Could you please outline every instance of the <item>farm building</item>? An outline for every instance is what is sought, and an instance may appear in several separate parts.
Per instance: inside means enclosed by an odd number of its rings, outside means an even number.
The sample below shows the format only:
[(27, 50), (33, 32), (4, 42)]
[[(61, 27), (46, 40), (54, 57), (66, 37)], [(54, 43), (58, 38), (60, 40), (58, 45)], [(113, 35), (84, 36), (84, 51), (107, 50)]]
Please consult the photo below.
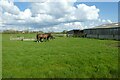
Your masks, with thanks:
[(84, 35), (82, 34), (84, 34), (83, 31), (84, 30), (71, 30), (67, 32), (67, 37), (84, 37)]
[(87, 34), (86, 37), (90, 38), (94, 38), (105, 39), (111, 39), (120, 40), (120, 31), (119, 33), (120, 29), (120, 26), (118, 26), (118, 23), (111, 23), (113, 24), (108, 24), (99, 26), (92, 28), (83, 30), (85, 31), (83, 32)]

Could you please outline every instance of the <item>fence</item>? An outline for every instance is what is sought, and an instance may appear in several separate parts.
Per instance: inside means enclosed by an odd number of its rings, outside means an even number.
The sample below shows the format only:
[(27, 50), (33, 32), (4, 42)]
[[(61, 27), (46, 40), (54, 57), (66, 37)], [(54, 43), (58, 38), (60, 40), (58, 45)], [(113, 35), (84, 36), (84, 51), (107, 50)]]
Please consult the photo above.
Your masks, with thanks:
[(68, 35), (64, 34), (52, 34), (53, 36), (58, 37), (66, 37)]
[(10, 40), (15, 40), (28, 41), (33, 41), (37, 39), (33, 38), (29, 38), (19, 37), (12, 37), (11, 35)]

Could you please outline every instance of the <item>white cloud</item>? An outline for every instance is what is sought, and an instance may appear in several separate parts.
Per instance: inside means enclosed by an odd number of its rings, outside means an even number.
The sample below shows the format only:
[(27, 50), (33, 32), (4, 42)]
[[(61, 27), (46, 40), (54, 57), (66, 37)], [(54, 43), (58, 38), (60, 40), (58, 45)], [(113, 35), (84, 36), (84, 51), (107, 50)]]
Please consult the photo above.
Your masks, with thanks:
[(32, 7), (31, 12), (32, 10), (33, 15), (40, 14), (47, 14), (53, 16), (53, 17), (58, 19), (59, 18), (63, 17), (67, 14), (68, 14), (73, 11), (74, 7), (66, 1), (65, 0), (61, 0), (61, 2), (52, 2), (48, 1), (43, 3), (33, 3), (31, 7)]
[(67, 1), (63, 0), (60, 2), (53, 2), (37, 3), (33, 3), (31, 7), (32, 7), (31, 12), (32, 10), (33, 15), (40, 14), (46, 14), (50, 15), (59, 20), (61, 19), (64, 20), (70, 20), (68, 21), (73, 20), (77, 20), (81, 21), (86, 20), (91, 20), (98, 19), (99, 15), (98, 12), (99, 14), (99, 9), (98, 9), (94, 6), (88, 6), (84, 4), (81, 4), (77, 5), (77, 8), (73, 6), (73, 2), (69, 2), (66, 0)]
[[(100, 11), (95, 5), (91, 6), (89, 6), (85, 4), (78, 4), (76, 8), (74, 5), (74, 2), (77, 0), (63, 0), (59, 1), (47, 0), (48, 1), (40, 0), (43, 2), (41, 3), (31, 3), (31, 7), (24, 10), (25, 11), (20, 11), (20, 9), (15, 5), (11, 2), (5, 1), (2, 0), (0, 3), (0, 8), (2, 8), (0, 15), (1, 14), (2, 14), (2, 18), (1, 18), (4, 23), (2, 24), (5, 26), (4, 29), (13, 29), (17, 30), (31, 29), (35, 30), (39, 29), (45, 31), (53, 30), (58, 31), (66, 30), (77, 29), (84, 29), (84, 28), (96, 26), (96, 21), (99, 25), (101, 22), (103, 23), (107, 22), (112, 23), (110, 22), (112, 21), (108, 20), (99, 19), (99, 11)], [(91, 25), (91, 21), (93, 21), (92, 23)]]
[[(35, 16), (36, 20), (33, 20), (39, 22), (38, 26), (39, 24), (39, 27), (42, 23), (43, 25), (46, 24), (50, 25), (48, 27), (56, 25), (60, 25), (62, 23), (69, 23), (69, 22), (71, 23), (78, 22), (90, 20), (94, 20), (98, 19), (99, 15), (99, 9), (98, 9), (94, 6), (88, 6), (84, 4), (80, 4), (76, 6), (78, 6), (77, 9), (74, 5), (73, 7), (74, 3), (74, 2), (69, 1), (71, 2), (66, 1), (68, 0), (64, 1), (66, 0), (62, 0), (59, 2), (52, 2), (48, 1), (43, 3), (34, 3), (30, 6), (32, 7), (31, 10), (32, 14), (33, 12), (33, 16)], [(43, 15), (47, 15), (49, 17), (47, 17)], [(43, 16), (43, 18), (40, 17)], [(75, 1), (77, 0), (72, 0)], [(39, 15), (41, 16), (38, 16)]]
[(63, 1), (72, 2), (76, 2), (78, 0), (14, 0), (14, 2), (65, 2)]
[(106, 21), (107, 20), (103, 19), (102, 22), (105, 23)]
[(88, 20), (93, 20), (98, 19), (99, 15), (98, 12), (99, 14), (99, 9), (98, 9), (94, 6), (88, 6), (84, 4), (80, 4), (76, 6), (79, 7), (75, 10), (74, 15), (76, 17), (79, 19)]
[(74, 29), (81, 29), (81, 31), (84, 27), (81, 22), (74, 22), (70, 23), (64, 23), (57, 25), (51, 26), (53, 27), (42, 28), (39, 30), (52, 32), (53, 30), (53, 32), (56, 31), (71, 30)]
[(23, 12), (20, 12), (19, 16), (18, 14), (19, 19), (23, 19), (30, 18), (32, 15), (31, 11), (29, 10), (31, 9), (27, 9)]
[(107, 22), (110, 23), (114, 23), (112, 21), (108, 19)]
[(0, 3), (0, 7), (6, 12), (17, 15), (17, 13), (18, 15), (20, 11), (18, 7), (13, 4), (12, 2), (8, 2), (7, 0), (1, 0)]
[(107, 20), (103, 19), (99, 22), (105, 23), (103, 24), (108, 23), (112, 23), (112, 21), (108, 19)]

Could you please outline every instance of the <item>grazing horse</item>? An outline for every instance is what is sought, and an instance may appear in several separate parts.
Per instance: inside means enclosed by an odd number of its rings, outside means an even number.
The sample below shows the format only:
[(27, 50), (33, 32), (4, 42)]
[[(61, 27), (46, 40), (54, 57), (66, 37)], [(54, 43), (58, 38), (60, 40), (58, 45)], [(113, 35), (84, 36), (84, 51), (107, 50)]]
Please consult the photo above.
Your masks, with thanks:
[(36, 35), (37, 41), (38, 43), (40, 41), (41, 43), (43, 38), (45, 41), (50, 40), (48, 39), (52, 37), (51, 33), (47, 33), (43, 34), (38, 34)]

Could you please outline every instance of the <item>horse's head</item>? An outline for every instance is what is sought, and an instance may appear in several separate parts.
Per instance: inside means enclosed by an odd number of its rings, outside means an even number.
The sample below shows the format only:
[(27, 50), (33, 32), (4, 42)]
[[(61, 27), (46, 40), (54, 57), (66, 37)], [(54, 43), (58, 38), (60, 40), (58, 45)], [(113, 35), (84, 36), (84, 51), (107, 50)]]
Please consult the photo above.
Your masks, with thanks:
[(47, 33), (49, 38), (51, 39), (55, 39), (55, 38), (51, 33)]
[(52, 36), (51, 33), (45, 33), (49, 36), (47, 37), (51, 37)]

